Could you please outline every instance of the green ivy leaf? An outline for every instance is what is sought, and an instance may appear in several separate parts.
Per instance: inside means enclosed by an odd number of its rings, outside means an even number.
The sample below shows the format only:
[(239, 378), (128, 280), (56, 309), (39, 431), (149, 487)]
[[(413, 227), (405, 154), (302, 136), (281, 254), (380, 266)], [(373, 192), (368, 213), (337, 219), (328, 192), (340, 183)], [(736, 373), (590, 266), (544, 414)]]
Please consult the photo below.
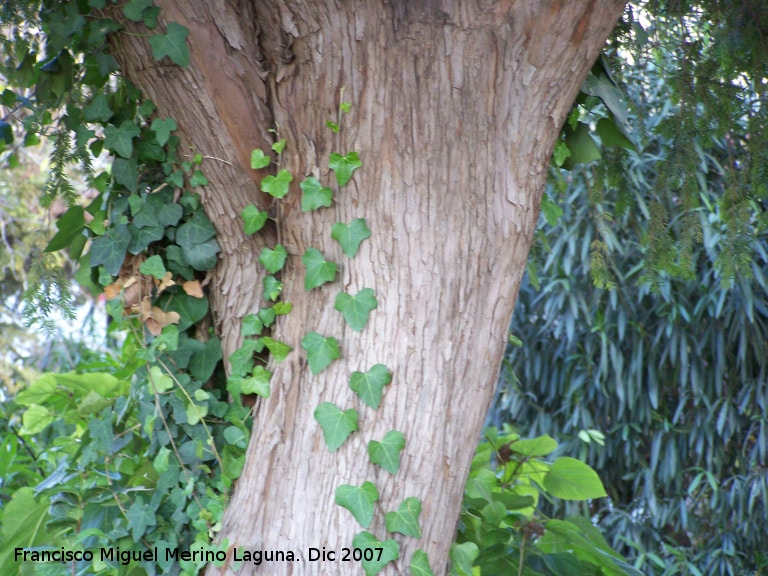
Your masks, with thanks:
[(176, 232), (175, 239), (176, 243), (184, 249), (191, 249), (196, 245), (201, 244), (214, 237), (216, 232), (209, 218), (201, 211), (194, 213), (191, 219), (187, 222), (181, 225)]
[(276, 315), (286, 315), (290, 313), (293, 307), (293, 304), (288, 302), (277, 302), (272, 308)]
[(415, 497), (407, 497), (400, 505), (396, 512), (387, 512), (385, 516), (386, 528), (388, 532), (398, 532), (417, 539), (421, 537), (421, 531), (418, 519), (421, 511), (421, 501)]
[(258, 346), (257, 342), (253, 340), (244, 340), (242, 346), (230, 355), (229, 360), (231, 367), (231, 374), (235, 376), (244, 376), (254, 368), (253, 355)]
[(334, 280), (337, 270), (337, 264), (326, 261), (321, 252), (314, 248), (308, 248), (302, 257), (302, 261), (306, 269), (304, 285), (306, 290), (308, 291), (323, 284)]
[[(382, 571), (387, 564), (399, 558), (399, 547), (396, 541), (392, 539), (388, 539), (382, 542), (366, 530), (357, 534), (353, 539), (353, 547), (361, 550), (372, 549), (373, 555), (373, 560), (368, 561), (363, 559), (361, 563), (367, 576), (374, 576)], [(377, 548), (383, 549), (380, 557)], [(365, 553), (362, 557), (365, 558)]]
[(201, 170), (196, 169), (190, 179), (190, 186), (205, 186), (210, 183)]
[(60, 250), (71, 245), (78, 237), (82, 235), (85, 229), (85, 224), (84, 209), (78, 205), (73, 205), (57, 220), (56, 225), (58, 232), (53, 236), (44, 250), (46, 252), (52, 252)]
[(140, 134), (140, 130), (136, 124), (130, 120), (126, 120), (118, 127), (109, 124), (105, 129), (105, 133), (104, 146), (113, 151), (124, 158), (130, 158), (133, 151), (133, 138)]
[(334, 452), (341, 446), (351, 433), (358, 429), (358, 414), (356, 410), (350, 409), (343, 412), (334, 404), (329, 402), (323, 402), (316, 409), (314, 413), (314, 417), (321, 427), (323, 431), (325, 441), (329, 451)]
[(220, 338), (214, 337), (208, 340), (201, 351), (193, 355), (190, 360), (189, 369), (192, 376), (199, 381), (206, 382), (212, 375), (218, 363), (223, 356)]
[(354, 171), (363, 165), (359, 158), (357, 152), (351, 152), (344, 156), (337, 153), (330, 154), (329, 168), (334, 171), (338, 185), (343, 187), (350, 180)]
[(431, 568), (427, 554), (421, 549), (414, 552), (409, 569), (410, 569), (411, 576), (435, 576)]
[(259, 319), (261, 320), (265, 327), (270, 327), (275, 320), (276, 316), (276, 311), (273, 306), (266, 308), (262, 308), (258, 313)]
[(326, 126), (335, 134), (339, 132), (339, 125), (331, 121), (326, 121)]
[(271, 147), (273, 151), (279, 155), (280, 154), (281, 154), (284, 149), (286, 144), (286, 140), (284, 139), (280, 139), (280, 140), (274, 143)]
[(126, 17), (134, 22), (138, 22), (144, 20), (142, 15), (145, 9), (151, 7), (153, 4), (153, 0), (131, 0), (123, 6), (123, 12)]
[(344, 292), (337, 294), (334, 307), (337, 311), (341, 312), (349, 326), (354, 330), (358, 332), (362, 331), (368, 320), (370, 312), (376, 308), (378, 303), (374, 295), (374, 291), (369, 288), (363, 288), (354, 296)]
[(264, 154), (264, 152), (260, 149), (254, 149), (251, 154), (251, 167), (254, 169), (261, 169), (267, 167), (270, 163), (270, 157)]
[(155, 132), (156, 138), (159, 145), (164, 146), (169, 140), (171, 132), (177, 129), (177, 124), (173, 118), (161, 119), (157, 118), (152, 121), (151, 130)]
[(560, 457), (553, 462), (550, 469), (544, 477), (544, 488), (552, 496), (567, 500), (584, 500), (603, 497), (607, 495), (602, 483), (596, 472), (586, 464), (576, 459), (567, 457)]
[(303, 192), (301, 203), (301, 208), (303, 212), (311, 211), (321, 207), (330, 207), (332, 204), (332, 190), (327, 187), (323, 187), (318, 179), (313, 177), (309, 177), (300, 183), (300, 187)]
[(149, 40), (154, 59), (158, 61), (167, 56), (178, 65), (182, 67), (187, 67), (189, 62), (189, 50), (186, 41), (189, 31), (187, 28), (175, 22), (170, 22), (167, 27), (165, 35), (153, 35)]
[[(236, 426), (228, 426), (224, 432), (224, 437), (227, 443), (242, 449), (247, 448), (248, 436), (247, 432)], [(169, 454), (171, 452), (163, 447)]]
[(366, 480), (360, 487), (346, 484), (338, 486), (335, 492), (335, 503), (345, 508), (351, 512), (360, 525), (365, 529), (369, 526), (374, 514), (374, 504), (379, 498), (379, 494), (374, 484)]
[(279, 296), (283, 288), (283, 283), (278, 280), (272, 275), (265, 276), (262, 281), (263, 287), (263, 296), (265, 300), (275, 301)]
[(550, 226), (555, 226), (557, 222), (564, 212), (545, 192), (542, 196), (541, 206), (541, 210), (544, 215), (547, 222)]
[(109, 105), (106, 95), (102, 93), (95, 96), (90, 104), (83, 109), (83, 118), (89, 122), (106, 122), (110, 120), (114, 114)]
[(213, 268), (217, 261), (217, 254), (221, 250), (215, 238), (211, 238), (210, 240), (193, 246), (189, 249), (182, 247), (182, 253), (187, 262), (196, 270), (201, 271), (207, 271)]
[(345, 254), (350, 258), (354, 257), (362, 241), (370, 237), (371, 233), (364, 218), (359, 218), (354, 220), (348, 225), (340, 222), (333, 225), (331, 234), (332, 238), (340, 244)]
[(387, 367), (381, 364), (376, 364), (366, 373), (357, 371), (353, 372), (350, 378), (349, 386), (361, 399), (365, 404), (374, 409), (378, 409), (380, 402), (384, 386), (388, 385), (392, 380), (392, 376)]
[(258, 340), (263, 343), (272, 355), (277, 363), (283, 362), (288, 354), (293, 348), (282, 342), (275, 340), (270, 337), (263, 337)]
[(161, 281), (167, 272), (162, 259), (159, 255), (153, 255), (148, 258), (140, 265), (139, 269), (142, 274), (149, 275)]
[(289, 186), (293, 179), (293, 178), (289, 171), (285, 169), (281, 169), (276, 176), (269, 175), (261, 181), (261, 190), (276, 198), (282, 198), (289, 192)]
[(394, 430), (387, 432), (381, 442), (373, 440), (368, 443), (368, 449), (369, 457), (372, 463), (377, 464), (392, 474), (397, 474), (400, 466), (400, 452), (405, 448), (405, 437), (400, 431)]
[(267, 370), (261, 365), (257, 365), (253, 370), (251, 376), (243, 379), (240, 390), (244, 394), (256, 394), (268, 399), (270, 393), (270, 384), (269, 384), (272, 373)]
[(472, 564), (479, 554), (479, 548), (474, 542), (466, 542), (462, 544), (453, 544), (449, 555), (452, 563), (451, 568), (451, 575), (462, 576), (473, 576)]
[(337, 341), (332, 337), (325, 338), (317, 332), (308, 332), (302, 340), (302, 348), (307, 352), (307, 356), (310, 368), (313, 374), (317, 374), (326, 368), (335, 359), (340, 358), (340, 353)]
[(93, 266), (103, 265), (106, 272), (113, 276), (117, 275), (122, 265), (128, 247), (131, 241), (131, 235), (126, 224), (118, 224), (109, 230), (106, 235), (98, 237), (93, 241), (90, 252), (90, 265)]
[(270, 274), (274, 274), (283, 268), (287, 257), (287, 252), (281, 244), (277, 244), (274, 250), (265, 247), (263, 248), (259, 257), (259, 261), (267, 270)]
[(196, 425), (207, 415), (208, 411), (208, 405), (206, 404), (198, 405), (191, 402), (185, 406), (185, 413), (187, 418), (187, 422), (192, 426)]
[(241, 325), (241, 334), (244, 336), (258, 335), (262, 332), (264, 325), (260, 318), (255, 314), (249, 314), (243, 317)]
[(134, 541), (139, 541), (146, 532), (147, 528), (156, 524), (155, 508), (149, 504), (144, 504), (142, 496), (136, 496), (136, 499), (132, 505), (126, 512), (126, 518), (128, 519)]
[(241, 211), (241, 215), (244, 221), (244, 225), (243, 229), (246, 234), (253, 234), (261, 230), (268, 219), (268, 212), (259, 210), (255, 205), (250, 205)]

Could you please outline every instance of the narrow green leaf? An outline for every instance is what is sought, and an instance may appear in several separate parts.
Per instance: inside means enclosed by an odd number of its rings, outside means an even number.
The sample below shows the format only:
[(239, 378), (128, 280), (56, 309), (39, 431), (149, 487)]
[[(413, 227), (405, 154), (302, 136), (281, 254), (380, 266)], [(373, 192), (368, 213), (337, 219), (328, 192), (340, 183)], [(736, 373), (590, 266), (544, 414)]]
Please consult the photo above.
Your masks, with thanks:
[(356, 410), (350, 409), (343, 412), (335, 405), (329, 402), (323, 402), (316, 409), (314, 413), (314, 417), (321, 427), (323, 431), (325, 441), (329, 451), (334, 452), (341, 446), (351, 433), (358, 429), (358, 414)]
[(381, 442), (373, 440), (368, 443), (368, 451), (371, 462), (380, 466), (392, 474), (397, 474), (400, 466), (400, 454), (405, 446), (405, 437), (400, 431), (394, 430), (387, 432)]
[(378, 303), (375, 297), (373, 289), (367, 288), (363, 288), (354, 296), (344, 292), (337, 294), (334, 307), (337, 311), (341, 312), (345, 319), (352, 329), (358, 332), (362, 331), (368, 320), (370, 312), (376, 308)]
[(329, 366), (333, 360), (340, 358), (340, 353), (337, 340), (332, 337), (325, 338), (317, 332), (308, 332), (302, 340), (302, 347), (307, 353), (308, 363), (313, 374), (317, 374)]
[(306, 290), (308, 291), (323, 284), (334, 280), (337, 272), (337, 265), (331, 262), (327, 262), (321, 253), (316, 248), (308, 248), (302, 257), (302, 262), (306, 269), (304, 285)]
[(335, 173), (337, 182), (339, 186), (343, 186), (347, 184), (355, 170), (361, 167), (362, 163), (359, 158), (357, 152), (351, 152), (343, 156), (337, 153), (330, 154), (329, 167)]
[(358, 218), (347, 224), (341, 223), (337, 223), (333, 225), (331, 234), (332, 238), (340, 244), (345, 254), (350, 258), (354, 257), (359, 247), (363, 240), (371, 237), (371, 232), (363, 218)]
[(400, 505), (396, 512), (387, 512), (385, 516), (386, 528), (388, 532), (398, 532), (417, 539), (421, 537), (421, 530), (418, 519), (421, 511), (421, 501), (415, 497), (407, 497)]
[(392, 376), (387, 367), (381, 364), (376, 364), (366, 373), (356, 371), (352, 373), (349, 384), (350, 388), (358, 395), (365, 404), (374, 409), (378, 409), (382, 394), (383, 388), (391, 382)]
[(366, 480), (361, 486), (345, 485), (338, 486), (335, 492), (335, 503), (345, 508), (351, 512), (360, 525), (365, 529), (369, 526), (374, 514), (374, 504), (379, 498), (379, 494), (374, 484)]

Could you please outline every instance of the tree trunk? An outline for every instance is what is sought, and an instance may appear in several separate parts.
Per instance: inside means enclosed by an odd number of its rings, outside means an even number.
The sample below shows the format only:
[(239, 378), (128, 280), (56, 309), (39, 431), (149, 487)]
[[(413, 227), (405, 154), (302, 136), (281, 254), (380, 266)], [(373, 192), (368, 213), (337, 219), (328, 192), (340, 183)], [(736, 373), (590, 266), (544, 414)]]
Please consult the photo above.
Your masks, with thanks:
[[(214, 314), (226, 357), (240, 345), (240, 318), (262, 307), (260, 248), (282, 242), (290, 256), (282, 274), (283, 300), (294, 304), (293, 312), (279, 318), (272, 336), (295, 348), (284, 362), (272, 366), (272, 397), (257, 404), (246, 464), (226, 513), (221, 536), (248, 550), (292, 550), (299, 561), (247, 563), (239, 574), (360, 574), (359, 566), (337, 561), (360, 527), (348, 511), (333, 503), (337, 486), (373, 481), (381, 496), (370, 531), (380, 539), (392, 537), (400, 544), (400, 560), (384, 573), (404, 574), (415, 549), (424, 548), (436, 574), (445, 574), (468, 469), (495, 386), (515, 300), (535, 227), (552, 147), (577, 91), (623, 8), (623, 0), (561, 1), (422, 1), (181, 1), (163, 0), (161, 19), (189, 27), (190, 63), (188, 70), (153, 60), (144, 39), (121, 34), (116, 51), (125, 73), (158, 107), (159, 114), (176, 118), (183, 144), (211, 158), (202, 165), (211, 184), (200, 190), (207, 213), (216, 227), (222, 252), (210, 286)], [(248, 203), (269, 207), (271, 198), (259, 191), (259, 181), (269, 172), (250, 169), (250, 150), (272, 145), (271, 127), (288, 141), (281, 164), (295, 175), (291, 191), (279, 204), (275, 228), (265, 234), (245, 237), (239, 213)], [(334, 192), (334, 206), (303, 214), (297, 183), (312, 174), (336, 189), (327, 167), (330, 152), (358, 152), (363, 163), (350, 184)], [(313, 413), (322, 401), (359, 410), (359, 429), (335, 453), (329, 452)], [(384, 363), (394, 375), (377, 411), (366, 407), (348, 387), (351, 372)], [(372, 287), (379, 303), (362, 332), (353, 332), (333, 306), (338, 291), (353, 293)], [(318, 375), (311, 374), (300, 342), (310, 330), (338, 338), (343, 356)], [(406, 496), (422, 500), (421, 539), (385, 534), (384, 512), (394, 510)], [(406, 435), (400, 471), (394, 476), (369, 462), (366, 445), (393, 429)], [(340, 265), (336, 281), (306, 293), (301, 255), (312, 246)], [(330, 236), (332, 224), (364, 217), (373, 234), (349, 260)], [(324, 124), (335, 119), (341, 101), (353, 104), (336, 136)], [(336, 562), (308, 562), (309, 547), (338, 551)]]

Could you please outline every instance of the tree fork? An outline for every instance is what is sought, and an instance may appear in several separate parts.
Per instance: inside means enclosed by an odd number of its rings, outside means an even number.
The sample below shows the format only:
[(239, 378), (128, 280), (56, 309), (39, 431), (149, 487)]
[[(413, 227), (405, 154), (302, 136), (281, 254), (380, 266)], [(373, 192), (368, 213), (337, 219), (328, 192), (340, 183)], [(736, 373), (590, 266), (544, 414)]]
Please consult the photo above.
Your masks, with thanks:
[[(361, 529), (349, 512), (333, 503), (336, 486), (373, 481), (382, 496), (370, 531), (380, 539), (392, 536), (401, 546), (399, 562), (387, 566), (386, 574), (404, 573), (416, 548), (425, 549), (436, 574), (445, 574), (468, 469), (496, 382), (512, 311), (535, 227), (551, 150), (577, 91), (625, 4), (618, 0), (567, 1), (361, 2), (186, 2), (162, 0), (161, 23), (175, 21), (189, 28), (190, 68), (155, 63), (143, 38), (121, 34), (112, 41), (124, 74), (158, 105), (158, 114), (176, 118), (183, 146), (225, 160), (204, 165), (210, 184), (200, 191), (206, 211), (215, 226), (222, 253), (210, 285), (212, 308), (226, 357), (240, 346), (240, 318), (261, 308), (262, 269), (257, 260), (261, 246), (274, 246), (275, 234), (244, 236), (239, 213), (247, 204), (269, 206), (257, 183), (267, 172), (250, 170), (249, 159), (252, 148), (270, 149), (272, 127), (288, 142), (281, 161), (294, 174), (294, 185), (283, 202), (276, 232), (290, 255), (283, 273), (283, 300), (295, 304), (291, 315), (279, 317), (273, 336), (296, 349), (273, 369), (272, 396), (257, 405), (246, 464), (225, 517), (221, 537), (248, 550), (293, 550), (303, 561), (244, 566), (239, 574), (358, 574), (355, 564), (308, 562), (308, 547), (342, 550)], [(313, 174), (329, 186), (328, 154), (357, 151), (364, 164), (347, 186), (336, 192), (332, 208), (302, 213), (297, 181)], [(336, 452), (329, 454), (312, 412), (324, 400), (360, 411), (360, 429)], [(353, 292), (372, 287), (379, 303), (362, 333), (352, 332), (332, 306), (338, 290)], [(352, 371), (364, 371), (381, 362), (394, 373), (378, 411), (367, 409), (347, 386)], [(396, 428), (407, 438), (400, 472), (395, 477), (368, 462), (366, 444)], [(339, 339), (343, 357), (316, 377), (308, 370), (300, 341), (309, 330)], [(422, 500), (421, 539), (385, 534), (383, 515), (411, 495)], [(337, 282), (305, 292), (300, 257), (311, 246), (341, 266)], [(365, 217), (373, 234), (350, 261), (329, 235), (332, 224)], [(353, 106), (337, 136), (325, 127), (325, 120), (335, 120), (342, 93)], [(209, 567), (211, 575), (230, 571)]]

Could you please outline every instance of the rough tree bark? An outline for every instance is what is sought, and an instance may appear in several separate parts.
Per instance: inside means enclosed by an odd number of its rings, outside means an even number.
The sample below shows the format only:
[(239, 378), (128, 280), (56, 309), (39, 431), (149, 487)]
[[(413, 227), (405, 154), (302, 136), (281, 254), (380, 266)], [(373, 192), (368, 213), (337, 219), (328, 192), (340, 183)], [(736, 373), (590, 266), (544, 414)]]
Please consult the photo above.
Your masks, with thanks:
[[(210, 184), (200, 192), (223, 249), (210, 286), (214, 315), (226, 357), (240, 345), (240, 318), (263, 307), (259, 251), (279, 240), (291, 256), (282, 274), (283, 300), (294, 303), (293, 312), (278, 321), (273, 336), (296, 348), (274, 371), (271, 397), (257, 404), (246, 464), (225, 517), (222, 536), (249, 550), (292, 550), (303, 560), (292, 563), (247, 564), (239, 574), (336, 574), (361, 572), (357, 564), (307, 562), (308, 547), (341, 550), (360, 529), (350, 513), (333, 503), (336, 486), (373, 481), (382, 496), (371, 532), (384, 539), (383, 514), (411, 495), (423, 500), (421, 540), (393, 535), (402, 547), (400, 561), (385, 573), (404, 573), (415, 548), (427, 551), (436, 575), (445, 573), (468, 468), (497, 379), (512, 311), (535, 226), (552, 147), (578, 88), (623, 9), (623, 0), (381, 1), (161, 0), (162, 22), (176, 21), (189, 28), (190, 68), (155, 61), (140, 37), (121, 35), (114, 41), (124, 73), (158, 105), (159, 114), (176, 118), (183, 145), (212, 158), (203, 165)], [(271, 207), (258, 185), (268, 170), (253, 171), (248, 163), (252, 148), (270, 149), (274, 127), (288, 142), (282, 164), (296, 176), (291, 191), (276, 210), (276, 227), (252, 238), (243, 235), (239, 211), (249, 203)], [(333, 207), (302, 214), (297, 183), (309, 174), (331, 183), (327, 167), (329, 153), (358, 151), (365, 166), (335, 196)], [(360, 428), (336, 453), (328, 453), (312, 412), (324, 400), (360, 411)], [(377, 412), (364, 407), (348, 387), (349, 374), (383, 362), (394, 374)], [(374, 288), (379, 304), (362, 333), (352, 332), (332, 306), (339, 290), (355, 293), (363, 287)], [(407, 444), (396, 477), (368, 463), (366, 444), (393, 429), (403, 431)], [(312, 376), (299, 342), (309, 330), (338, 338), (343, 356), (318, 376)], [(341, 266), (336, 282), (305, 293), (300, 257), (310, 245)], [(347, 259), (330, 236), (331, 225), (364, 216), (373, 232), (353, 260)], [(343, 100), (353, 104), (338, 136), (325, 126)]]

